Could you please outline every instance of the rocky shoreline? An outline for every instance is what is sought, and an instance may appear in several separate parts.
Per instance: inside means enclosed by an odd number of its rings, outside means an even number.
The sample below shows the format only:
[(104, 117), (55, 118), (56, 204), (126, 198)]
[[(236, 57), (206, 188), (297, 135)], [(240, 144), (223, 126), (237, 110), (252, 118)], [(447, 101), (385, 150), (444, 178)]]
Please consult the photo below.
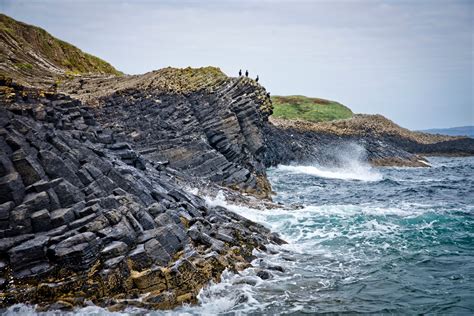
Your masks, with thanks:
[[(205, 197), (224, 192), (228, 200), (257, 208), (282, 207), (271, 202), (272, 190), (265, 169), (279, 164), (334, 163), (335, 149), (354, 144), (363, 150), (373, 165), (426, 166), (423, 154), (474, 155), (474, 139), (456, 138), (411, 132), (380, 116), (357, 116), (352, 119), (314, 124), (300, 121), (287, 121), (271, 118), (273, 107), (268, 91), (254, 80), (246, 77), (228, 77), (216, 67), (175, 69), (167, 68), (135, 76), (121, 74), (109, 64), (51, 36), (45, 31), (16, 21), (0, 14), (0, 55), (4, 61), (0, 66), (0, 309), (19, 303), (38, 304), (37, 309), (66, 309), (93, 304), (117, 311), (131, 305), (154, 309), (170, 309), (184, 303), (196, 303), (199, 291), (211, 281), (219, 281), (223, 270), (239, 271), (250, 266), (255, 251), (272, 251), (268, 244), (279, 245), (285, 243), (277, 234), (224, 208), (206, 202)], [(257, 276), (268, 277), (268, 271), (262, 270)], [(64, 65), (62, 57), (72, 61)]]
[[(82, 76), (65, 85), (61, 93), (25, 87), (8, 80), (0, 81), (0, 148), (0, 254), (0, 308), (19, 303), (39, 304), (39, 309), (69, 309), (91, 303), (117, 311), (131, 305), (147, 308), (169, 309), (184, 303), (196, 303), (197, 293), (211, 280), (218, 281), (224, 269), (238, 271), (250, 266), (254, 250), (266, 251), (268, 244), (283, 244), (283, 240), (266, 228), (221, 207), (208, 205), (203, 198), (190, 193), (190, 188), (199, 188), (199, 195), (214, 194), (221, 190), (237, 203), (260, 205), (267, 199), (266, 207), (275, 207), (270, 201), (272, 192), (264, 169), (274, 165), (331, 160), (333, 146), (356, 143), (367, 149), (368, 159), (375, 165), (426, 166), (421, 156), (398, 147), (392, 132), (390, 137), (365, 131), (362, 135), (312, 130), (317, 127), (268, 119), (272, 112), (271, 102), (264, 88), (248, 78), (229, 78), (215, 68), (198, 69), (167, 69), (138, 77), (97, 77), (89, 81)], [(453, 148), (450, 142), (467, 142), (464, 138), (442, 140), (442, 145), (416, 143), (423, 148)], [(101, 80), (110, 89), (103, 89), (95, 80)], [(473, 143), (468, 140), (464, 150)]]
[(474, 155), (474, 139), (466, 137), (457, 137), (441, 135), (435, 135), (407, 130), (380, 115), (363, 115), (359, 114), (350, 119), (318, 123), (295, 120), (293, 121), (270, 118), (270, 123), (267, 127), (267, 135), (270, 135), (272, 161), (271, 165), (296, 161), (304, 163), (326, 162), (332, 158), (331, 148), (343, 147), (349, 144), (357, 144), (366, 150), (366, 158), (373, 166), (391, 166), (424, 167), (429, 166), (423, 156), (427, 155), (470, 156)]
[(194, 303), (200, 289), (211, 280), (217, 281), (224, 269), (237, 271), (249, 266), (254, 249), (265, 250), (268, 243), (281, 244), (282, 240), (265, 228), (220, 207), (209, 207), (203, 199), (184, 190), (188, 177), (164, 164), (150, 160), (133, 150), (129, 144), (116, 141), (114, 133), (97, 125), (92, 109), (64, 95), (43, 93), (14, 86), (1, 95), (0, 124), (1, 168), (0, 193), (0, 252), (3, 258), (0, 263), (0, 308), (17, 303), (39, 304), (41, 308), (68, 309), (90, 302), (116, 310), (128, 305), (152, 308), (171, 308), (183, 303)]
[[(284, 164), (332, 160), (331, 149), (339, 144), (358, 143), (367, 150), (369, 160), (376, 165), (400, 165), (425, 166), (424, 160), (416, 154), (402, 149), (390, 138), (368, 132), (361, 135), (315, 131), (303, 124), (271, 120), (271, 102), (264, 88), (247, 78), (228, 78), (215, 68), (199, 69), (166, 69), (140, 79), (135, 77), (110, 78), (124, 83), (95, 99), (85, 92), (81, 101), (65, 94), (24, 87), (7, 80), (1, 81), (0, 137), (1, 156), (0, 163), (0, 252), (3, 258), (0, 263), (0, 308), (17, 303), (39, 304), (40, 309), (68, 309), (90, 303), (116, 310), (132, 305), (148, 308), (171, 308), (184, 303), (195, 303), (200, 289), (212, 280), (217, 281), (224, 270), (238, 271), (250, 266), (254, 250), (266, 251), (266, 245), (285, 243), (278, 236), (265, 228), (221, 207), (210, 206), (200, 197), (190, 193), (188, 188), (200, 188), (200, 194), (216, 194), (220, 189), (228, 192), (229, 198), (245, 205), (271, 199), (271, 187), (266, 177), (266, 167)], [(79, 94), (78, 85), (90, 93), (93, 86), (101, 87), (93, 80), (86, 84), (78, 79), (62, 89)], [(465, 142), (464, 138), (442, 140), (442, 142)], [(439, 150), (438, 144), (418, 145)], [(246, 198), (245, 193), (257, 198)]]

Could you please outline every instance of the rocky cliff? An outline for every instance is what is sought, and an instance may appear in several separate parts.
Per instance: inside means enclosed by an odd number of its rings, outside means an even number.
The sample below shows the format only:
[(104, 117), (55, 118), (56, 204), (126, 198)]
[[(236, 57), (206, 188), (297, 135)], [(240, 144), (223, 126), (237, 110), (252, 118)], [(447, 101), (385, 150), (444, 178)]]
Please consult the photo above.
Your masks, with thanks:
[(227, 77), (218, 68), (208, 67), (196, 69), (189, 68), (183, 69), (168, 68), (138, 76), (130, 76), (112, 79), (92, 78), (84, 82), (79, 79), (69, 82), (60, 88), (66, 93), (80, 98), (95, 108), (96, 114), (101, 125), (111, 129), (117, 139), (130, 142), (143, 156), (155, 161), (166, 161), (172, 167), (188, 174), (262, 197), (268, 197), (271, 190), (265, 175), (264, 157), (267, 145), (263, 127), (272, 111), (271, 102), (265, 89), (253, 80), (245, 77), (235, 78)]
[(268, 141), (267, 165), (275, 165), (279, 163), (289, 163), (296, 161), (307, 163), (314, 162), (324, 162), (330, 160), (335, 148), (342, 146), (349, 143), (358, 144), (366, 150), (368, 159), (373, 165), (384, 166), (406, 166), (423, 167), (428, 165), (422, 155), (452, 155), (459, 156), (474, 155), (474, 139), (466, 137), (456, 137), (415, 132), (402, 128), (393, 122), (380, 115), (356, 115), (350, 119), (316, 123), (299, 120), (286, 120), (271, 118), (270, 123), (265, 128)]
[(198, 290), (211, 280), (217, 280), (224, 269), (239, 270), (249, 265), (253, 249), (266, 250), (265, 244), (284, 242), (265, 228), (220, 207), (211, 207), (201, 198), (187, 192), (184, 187), (196, 181), (156, 161), (147, 159), (127, 143), (118, 141), (113, 130), (109, 130), (96, 121), (96, 112), (80, 102), (63, 95), (43, 92), (0, 82), (8, 93), (0, 94), (0, 234), (0, 308), (22, 302), (36, 303), (49, 308), (70, 308), (90, 300), (97, 304), (120, 309), (124, 304), (158, 308), (169, 308), (185, 302), (195, 302)]
[[(177, 69), (167, 68), (138, 76), (121, 75), (109, 65), (53, 38), (42, 30), (0, 16), (0, 60), (0, 94), (0, 307), (22, 302), (37, 303), (49, 308), (67, 308), (92, 302), (115, 309), (128, 305), (164, 308), (195, 302), (198, 291), (210, 280), (218, 280), (223, 269), (239, 270), (250, 265), (253, 250), (265, 251), (267, 244), (284, 242), (268, 230), (221, 207), (211, 207), (204, 199), (189, 192), (188, 188), (200, 188), (210, 194), (222, 190), (243, 200), (246, 194), (269, 199), (272, 191), (265, 172), (266, 167), (281, 163), (308, 162), (330, 158), (330, 147), (347, 142), (360, 142), (368, 151), (368, 158), (378, 164), (420, 164), (418, 153), (441, 152), (472, 154), (472, 142), (459, 138), (416, 136), (375, 117), (356, 117), (350, 120), (318, 124), (269, 118), (272, 113), (272, 102), (264, 87), (247, 77), (231, 78), (215, 67)], [(58, 78), (62, 78), (52, 90), (44, 87)]]

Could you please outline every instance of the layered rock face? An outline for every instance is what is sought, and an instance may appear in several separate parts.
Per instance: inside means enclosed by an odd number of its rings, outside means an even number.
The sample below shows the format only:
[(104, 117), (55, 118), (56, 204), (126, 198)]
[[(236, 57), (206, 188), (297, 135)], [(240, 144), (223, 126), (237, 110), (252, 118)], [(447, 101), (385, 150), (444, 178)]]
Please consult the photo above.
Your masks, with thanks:
[[(84, 90), (92, 91), (93, 98), (89, 98), (96, 106), (97, 116), (102, 125), (113, 130), (120, 140), (132, 142), (134, 148), (148, 158), (155, 161), (168, 161), (170, 166), (187, 174), (258, 196), (268, 197), (271, 190), (265, 175), (264, 157), (267, 147), (266, 136), (262, 131), (271, 112), (271, 102), (264, 88), (251, 79), (245, 77), (235, 78), (226, 77), (218, 68), (208, 67), (199, 69), (178, 69), (168, 68), (138, 77), (123, 78), (114, 83), (107, 81), (101, 95), (97, 95), (97, 86), (94, 80), (82, 86), (82, 91), (78, 83), (70, 83), (67, 89), (81, 95)], [(83, 95), (87, 101), (87, 94)]]
[(265, 249), (265, 244), (283, 242), (267, 229), (222, 208), (207, 206), (203, 199), (182, 190), (191, 180), (186, 176), (154, 160), (147, 159), (127, 143), (119, 141), (123, 136), (98, 124), (94, 112), (80, 102), (58, 94), (45, 94), (36, 90), (25, 90), (20, 86), (11, 85), (1, 88), (0, 132), (0, 308), (17, 303), (38, 303), (58, 308), (84, 304), (88, 299), (100, 305), (120, 307), (124, 304), (160, 308), (168, 308), (184, 302), (194, 302), (199, 289), (210, 280), (218, 280), (221, 272), (226, 268), (237, 270), (248, 266), (254, 248)]

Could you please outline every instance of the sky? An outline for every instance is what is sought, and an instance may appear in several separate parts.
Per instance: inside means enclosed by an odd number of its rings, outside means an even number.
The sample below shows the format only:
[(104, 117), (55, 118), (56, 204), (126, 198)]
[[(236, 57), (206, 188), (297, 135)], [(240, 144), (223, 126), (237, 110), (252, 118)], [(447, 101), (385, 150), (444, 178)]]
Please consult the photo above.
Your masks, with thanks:
[(252, 77), (259, 75), (261, 84), (274, 95), (304, 95), (335, 100), (348, 106), (356, 113), (383, 114), (404, 127), (415, 129), (474, 125), (474, 94), (473, 90), (474, 58), (474, 1), (381, 1), (297, 1), (263, 0), (216, 1), (76, 0), (0, 0), (0, 11), (18, 20), (42, 27), (55, 36), (107, 61), (126, 74), (138, 74), (165, 67), (198, 67), (210, 65), (220, 67), (228, 76), (236, 76), (240, 69), (248, 69)]

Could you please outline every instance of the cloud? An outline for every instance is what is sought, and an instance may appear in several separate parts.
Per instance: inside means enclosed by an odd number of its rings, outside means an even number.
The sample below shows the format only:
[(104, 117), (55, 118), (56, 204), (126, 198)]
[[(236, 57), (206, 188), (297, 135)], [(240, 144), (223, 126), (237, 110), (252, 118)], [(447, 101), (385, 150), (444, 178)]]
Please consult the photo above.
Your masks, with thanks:
[(274, 94), (302, 94), (340, 100), (357, 112), (381, 113), (410, 128), (422, 128), (473, 124), (473, 102), (472, 87), (473, 65), (473, 3), (469, 1), (199, 1), (31, 1), (20, 0), (10, 1), (0, 0), (0, 10), (18, 19), (44, 27), (53, 34), (107, 60), (127, 73), (140, 73), (167, 66), (193, 66), (216, 65), (232, 76), (241, 68), (248, 68), (252, 75), (260, 74), (261, 82)]

